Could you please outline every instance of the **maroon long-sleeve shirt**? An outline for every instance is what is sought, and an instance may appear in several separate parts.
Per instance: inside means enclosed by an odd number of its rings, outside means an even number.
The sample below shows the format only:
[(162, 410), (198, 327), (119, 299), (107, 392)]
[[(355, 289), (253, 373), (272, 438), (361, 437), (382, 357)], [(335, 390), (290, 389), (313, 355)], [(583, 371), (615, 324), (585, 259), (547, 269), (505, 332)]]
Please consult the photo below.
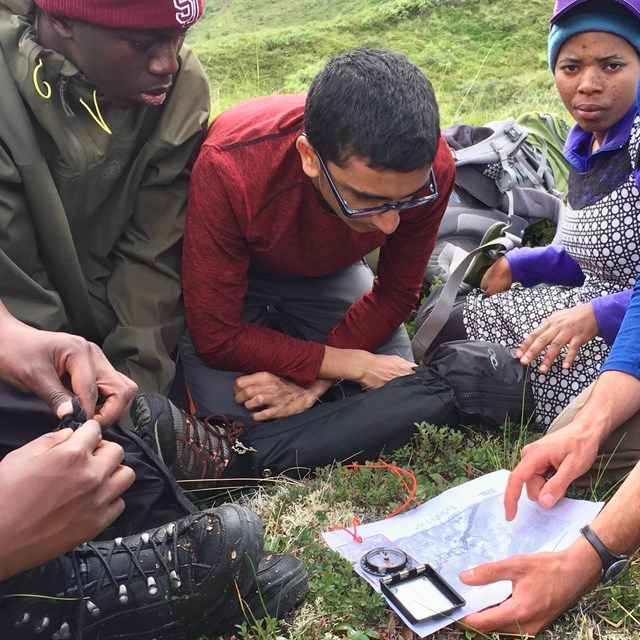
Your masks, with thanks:
[(183, 254), (183, 289), (188, 326), (197, 352), (211, 366), (251, 373), (265, 370), (308, 387), (316, 378), (324, 356), (324, 345), (290, 337), (264, 327), (243, 323), (241, 319), (249, 273), (295, 277), (324, 276), (352, 264), (376, 248), (381, 247), (373, 289), (353, 304), (325, 341), (328, 346), (373, 351), (399, 327), (417, 301), (424, 272), (454, 182), (455, 170), (451, 153), (442, 137), (433, 167), (440, 196), (431, 203), (401, 212), (401, 223), (390, 237), (379, 231), (358, 234), (325, 205), (309, 178), (304, 174), (295, 143), (301, 133), (305, 95), (297, 94), (255, 98), (232, 108), (215, 118), (192, 173)]

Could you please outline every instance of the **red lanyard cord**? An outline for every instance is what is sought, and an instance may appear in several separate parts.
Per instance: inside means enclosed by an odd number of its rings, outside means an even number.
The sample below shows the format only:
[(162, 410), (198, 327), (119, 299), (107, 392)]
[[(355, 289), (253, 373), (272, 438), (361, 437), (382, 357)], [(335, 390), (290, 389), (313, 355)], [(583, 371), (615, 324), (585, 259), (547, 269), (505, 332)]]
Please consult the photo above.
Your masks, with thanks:
[[(379, 464), (360, 464), (354, 463), (345, 466), (351, 469), (367, 468), (372, 469), (386, 469), (392, 471), (401, 481), (405, 489), (409, 493), (407, 499), (391, 513), (385, 516), (384, 519), (390, 518), (402, 512), (414, 499), (417, 489), (417, 480), (414, 474), (407, 469), (390, 464), (380, 458)], [(363, 543), (362, 537), (358, 535), (357, 527), (363, 523), (358, 519), (355, 515), (352, 522), (353, 530), (340, 526), (335, 525), (330, 527), (329, 531), (341, 530), (347, 533), (358, 543)], [(408, 484), (407, 478), (411, 480), (411, 485)]]

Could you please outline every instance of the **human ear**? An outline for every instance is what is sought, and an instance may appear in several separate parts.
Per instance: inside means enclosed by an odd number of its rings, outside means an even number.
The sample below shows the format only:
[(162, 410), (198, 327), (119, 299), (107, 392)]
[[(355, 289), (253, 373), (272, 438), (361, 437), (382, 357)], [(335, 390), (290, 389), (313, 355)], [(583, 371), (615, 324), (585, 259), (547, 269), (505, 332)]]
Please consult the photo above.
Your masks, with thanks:
[(320, 172), (320, 168), (317, 153), (306, 136), (302, 135), (296, 139), (296, 147), (301, 159), (303, 172), (310, 178), (313, 179), (317, 178)]
[(65, 40), (73, 39), (73, 21), (65, 17), (53, 15), (47, 12), (44, 12), (44, 16), (54, 34), (59, 38)]

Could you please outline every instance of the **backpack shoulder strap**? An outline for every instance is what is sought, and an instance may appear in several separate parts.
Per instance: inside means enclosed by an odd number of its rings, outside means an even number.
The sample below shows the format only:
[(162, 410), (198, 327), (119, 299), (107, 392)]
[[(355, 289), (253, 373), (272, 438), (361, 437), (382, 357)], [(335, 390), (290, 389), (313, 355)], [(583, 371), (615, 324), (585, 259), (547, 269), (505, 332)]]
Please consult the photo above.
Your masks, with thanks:
[(490, 164), (507, 158), (516, 152), (527, 138), (527, 132), (523, 128), (516, 124), (513, 118), (487, 125), (495, 131), (492, 135), (470, 146), (459, 149), (451, 149), (456, 166), (463, 166), (467, 164)]
[(443, 288), (434, 308), (424, 322), (416, 332), (411, 342), (412, 351), (416, 361), (423, 356), (448, 319), (460, 286), (468, 269), (477, 255), (488, 250), (501, 250), (508, 251), (519, 244), (519, 237), (516, 244), (512, 238), (507, 236), (494, 239), (485, 243), (469, 252), (458, 264), (452, 272)]

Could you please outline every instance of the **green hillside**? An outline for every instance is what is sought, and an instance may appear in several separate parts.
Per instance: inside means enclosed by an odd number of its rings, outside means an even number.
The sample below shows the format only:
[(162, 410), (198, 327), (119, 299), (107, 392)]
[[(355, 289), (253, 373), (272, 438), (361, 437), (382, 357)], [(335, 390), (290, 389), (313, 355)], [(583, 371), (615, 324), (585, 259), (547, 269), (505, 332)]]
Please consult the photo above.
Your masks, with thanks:
[(382, 0), (298, 0), (208, 0), (204, 18), (190, 31), (189, 42), (203, 63), (210, 79), (213, 113), (218, 112), (242, 99), (267, 93), (304, 91), (310, 80), (325, 61), (337, 52), (361, 45), (387, 47), (404, 53), (419, 65), (432, 81), (440, 102), (443, 125), (459, 122), (480, 123), (530, 110), (564, 113), (546, 65), (546, 40), (551, 0)]

